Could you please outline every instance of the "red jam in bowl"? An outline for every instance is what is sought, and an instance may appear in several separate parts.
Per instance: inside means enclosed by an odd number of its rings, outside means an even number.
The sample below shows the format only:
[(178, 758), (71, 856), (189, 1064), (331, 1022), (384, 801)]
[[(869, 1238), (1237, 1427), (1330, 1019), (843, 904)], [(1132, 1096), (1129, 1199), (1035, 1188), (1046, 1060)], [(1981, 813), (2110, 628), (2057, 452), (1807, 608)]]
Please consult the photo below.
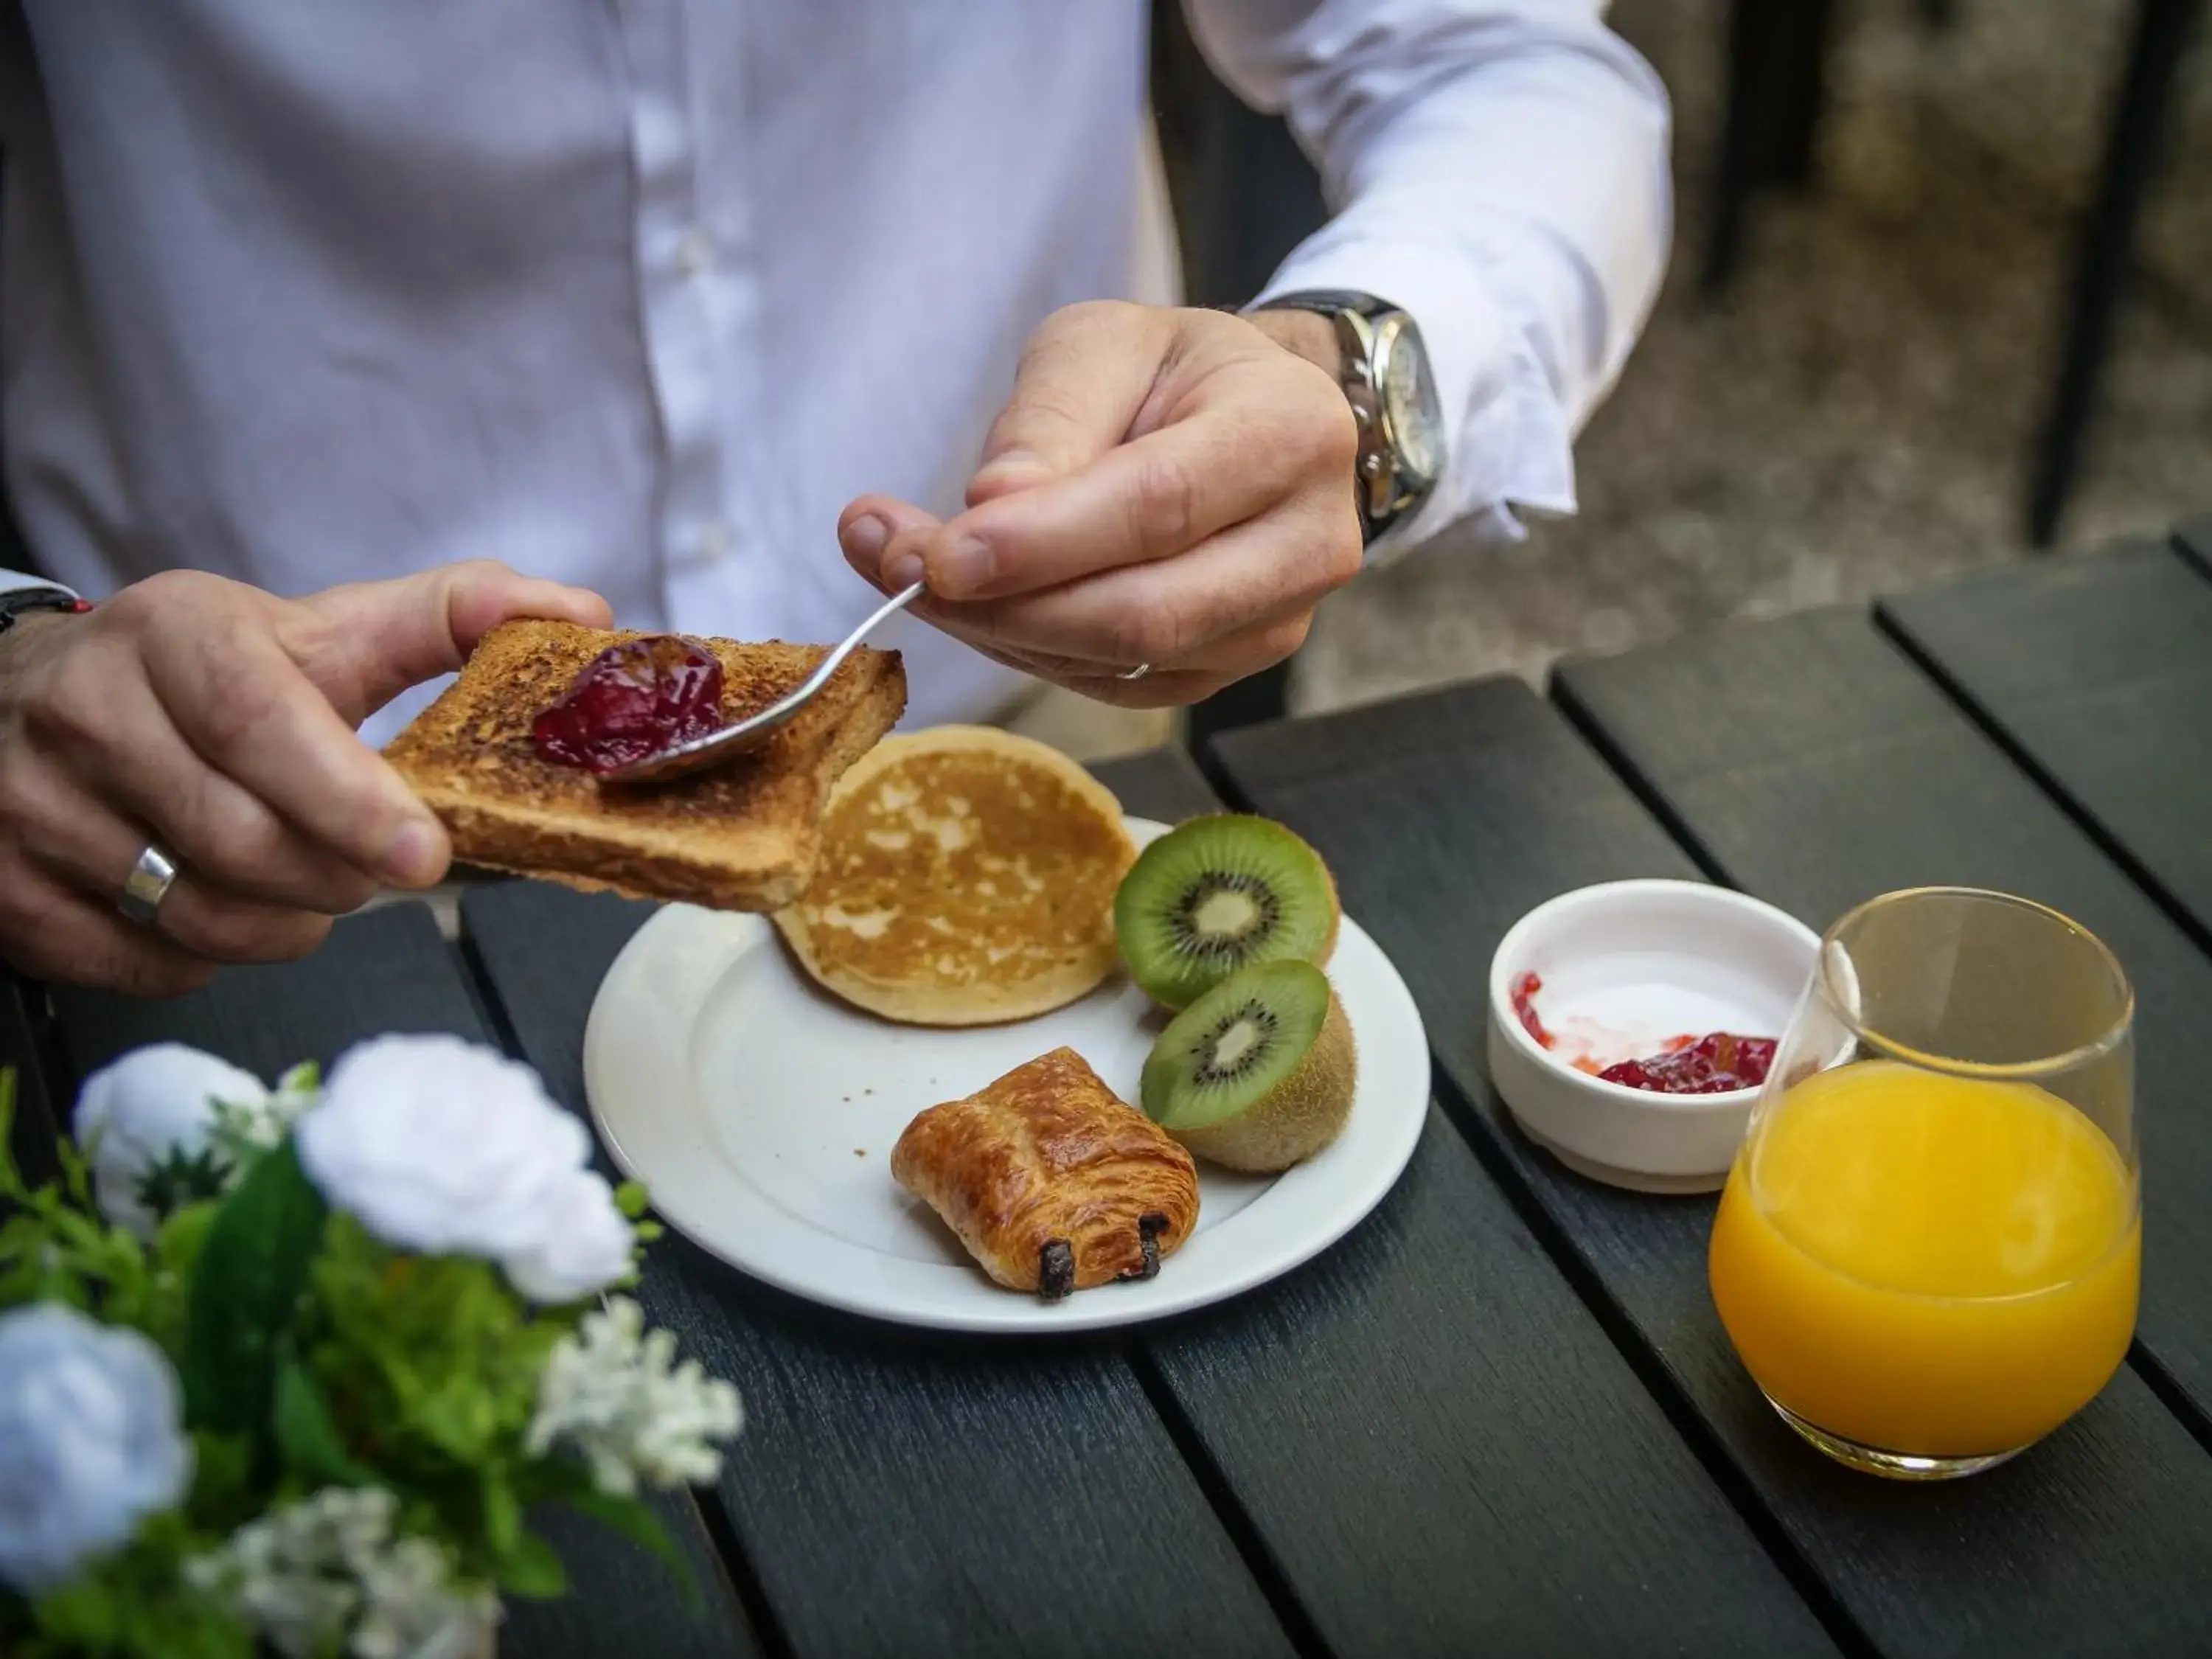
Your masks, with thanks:
[(1517, 1017), (1528, 1034), (1542, 1048), (1552, 1049), (1556, 1046), (1556, 1040), (1543, 1024), (1534, 1007), (1534, 998), (1542, 989), (1542, 980), (1533, 972), (1522, 975), (1514, 984), (1510, 995), (1511, 1004)]
[[(1562, 1054), (1574, 1068), (1604, 1080), (1648, 1091), (1682, 1095), (1705, 1095), (1758, 1086), (1765, 1082), (1775, 1057), (1778, 1040), (1714, 1032), (1701, 1038), (1686, 1035), (1669, 1039), (1661, 1054), (1620, 1061), (1602, 1067), (1587, 1054)], [(1544, 1024), (1534, 1001), (1544, 985), (1539, 975), (1525, 972), (1511, 985), (1510, 1001), (1516, 1018), (1534, 1041), (1547, 1051), (1560, 1052), (1560, 1039)]]
[(580, 671), (562, 698), (535, 717), (532, 729), (537, 751), (548, 761), (604, 774), (722, 726), (723, 668), (706, 647), (676, 635), (658, 635), (627, 641), (607, 649)]
[(1599, 1072), (1600, 1079), (1654, 1092), (1682, 1095), (1705, 1095), (1759, 1086), (1765, 1082), (1775, 1058), (1777, 1040), (1713, 1033), (1654, 1057), (1624, 1060)]

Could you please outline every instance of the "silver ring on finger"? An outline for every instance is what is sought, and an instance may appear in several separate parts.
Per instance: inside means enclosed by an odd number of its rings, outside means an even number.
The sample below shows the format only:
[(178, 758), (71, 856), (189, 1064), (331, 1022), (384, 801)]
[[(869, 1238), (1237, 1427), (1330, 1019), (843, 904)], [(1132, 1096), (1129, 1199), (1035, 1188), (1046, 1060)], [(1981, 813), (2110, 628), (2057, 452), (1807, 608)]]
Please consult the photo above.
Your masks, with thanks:
[(1139, 664), (1129, 669), (1115, 675), (1115, 678), (1123, 682), (1134, 682), (1143, 679), (1152, 672), (1152, 665), (1147, 662)]
[(156, 844), (148, 843), (124, 882), (122, 892), (116, 902), (118, 910), (131, 921), (147, 928), (155, 926), (160, 906), (178, 878), (179, 870), (175, 861)]

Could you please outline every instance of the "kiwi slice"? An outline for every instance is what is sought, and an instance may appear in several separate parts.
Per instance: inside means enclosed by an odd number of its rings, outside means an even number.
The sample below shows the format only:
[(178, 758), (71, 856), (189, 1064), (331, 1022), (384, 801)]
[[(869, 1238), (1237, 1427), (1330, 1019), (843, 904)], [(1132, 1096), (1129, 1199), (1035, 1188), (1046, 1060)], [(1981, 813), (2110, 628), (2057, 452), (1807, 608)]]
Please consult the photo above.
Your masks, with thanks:
[(1310, 962), (1286, 960), (1257, 964), (1236, 973), (1175, 1017), (1158, 1041), (1141, 1074), (1140, 1097), (1146, 1114), (1195, 1154), (1236, 1170), (1262, 1172), (1281, 1171), (1312, 1155), (1333, 1140), (1349, 1116), (1356, 1080), (1356, 1051), (1350, 1024), (1324, 974)]
[(1194, 818), (1152, 842), (1137, 859), (1116, 891), (1115, 923), (1119, 950), (1134, 982), (1170, 1008), (1182, 1008), (1243, 967), (1290, 958), (1325, 964), (1337, 936), (1340, 913), (1334, 883), (1317, 852), (1285, 826), (1258, 817), (1224, 814)]

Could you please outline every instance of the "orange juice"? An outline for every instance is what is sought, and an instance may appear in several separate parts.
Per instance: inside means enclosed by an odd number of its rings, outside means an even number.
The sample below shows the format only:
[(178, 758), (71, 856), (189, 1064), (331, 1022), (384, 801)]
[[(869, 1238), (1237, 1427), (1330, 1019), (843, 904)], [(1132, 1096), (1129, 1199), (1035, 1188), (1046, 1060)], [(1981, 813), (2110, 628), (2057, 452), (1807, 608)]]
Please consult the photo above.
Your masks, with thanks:
[(2094, 1397), (2121, 1363), (2135, 1326), (2142, 1237), (2134, 1179), (2114, 1146), (2088, 1118), (2035, 1085), (1957, 1079), (1883, 1060), (1825, 1071), (1797, 1085), (1764, 1116), (1728, 1179), (1710, 1246), (1711, 1286), (1723, 1322), (1747, 1367), (1771, 1400), (1814, 1426), (1868, 1447), (1923, 1456), (1965, 1457), (2014, 1450), (2048, 1432)]

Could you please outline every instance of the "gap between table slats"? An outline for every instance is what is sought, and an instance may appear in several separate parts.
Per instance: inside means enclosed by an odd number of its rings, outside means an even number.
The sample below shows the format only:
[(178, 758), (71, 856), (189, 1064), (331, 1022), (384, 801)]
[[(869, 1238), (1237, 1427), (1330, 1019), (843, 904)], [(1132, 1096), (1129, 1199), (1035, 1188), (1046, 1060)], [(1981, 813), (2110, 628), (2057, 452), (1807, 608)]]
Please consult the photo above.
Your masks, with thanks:
[[(352, 1042), (386, 1031), (447, 1032), (477, 1042), (488, 1037), (459, 967), (424, 906), (405, 903), (342, 921), (321, 953), (281, 967), (228, 969), (209, 989), (175, 1000), (149, 1000), (62, 987), (52, 990), (61, 1056), (69, 1075), (56, 1080), (55, 1099), (68, 1098), (82, 1076), (128, 1048), (169, 1039), (210, 1049), (268, 1079), (292, 1062), (313, 1057), (326, 1066)], [(691, 1563), (705, 1596), (696, 1620), (683, 1607), (670, 1568), (636, 1547), (574, 1516), (545, 1516), (544, 1527), (569, 1570), (573, 1593), (562, 1601), (510, 1601), (501, 1638), (503, 1650), (533, 1656), (598, 1656), (628, 1646), (671, 1659), (702, 1659), (757, 1652), (712, 1544), (687, 1493), (657, 1499), (659, 1515)]]
[[(1733, 1485), (1791, 1571), (1814, 1576), (1844, 1616), (1838, 1634), (1899, 1655), (1948, 1653), (1966, 1646), (2155, 1650), (2203, 1634), (2159, 1605), (2203, 1577), (2212, 1521), (2191, 1506), (2212, 1500), (2212, 1464), (2130, 1370), (2081, 1422), (2012, 1468), (1946, 1492), (1902, 1491), (1830, 1468), (1796, 1442), (1750, 1387), (1712, 1316), (1702, 1264), (1711, 1201), (1652, 1199), (1606, 1189), (1570, 1175), (1510, 1127), (1489, 1088), (1483, 1052), (1487, 960), (1507, 926), (1530, 906), (1568, 887), (1637, 874), (1691, 874), (1684, 855), (1557, 715), (1517, 683), (1499, 682), (1222, 739), (1219, 757), (1245, 799), (1312, 838), (1335, 868), (1348, 905), (1392, 952), (1421, 1001), (1437, 1059), (1455, 1087), (1460, 1128), (1548, 1225), (1540, 1229), (1616, 1330), (1741, 1475)], [(2099, 1595), (2048, 1608), (2033, 1601), (2051, 1553), (2072, 1552), (2087, 1582), (2127, 1585), (2117, 1613)]]
[[(1899, 886), (1946, 881), (2014, 891), (2052, 905), (2099, 933), (2118, 953), (2137, 988), (2136, 1093), (2142, 1133), (2148, 1244), (2138, 1352), (2201, 1440), (2212, 1419), (2212, 1116), (2201, 1110), (2204, 1077), (2212, 1074), (2212, 960), (2003, 749), (1990, 740), (1900, 648), (1856, 613), (1827, 612), (1771, 624), (1751, 635), (1759, 655), (1715, 652), (1710, 642), (1680, 664), (1576, 664), (1563, 675), (1563, 696), (1581, 705), (1736, 878), (1821, 927), (1857, 898)], [(1665, 721), (1725, 713), (1736, 719), (1737, 752), (1727, 757)], [(1827, 764), (1788, 755), (1790, 721), (1816, 721), (1842, 748)], [(1755, 775), (1771, 809), (1763, 812), (1725, 798)], [(1825, 815), (1804, 810), (1814, 798), (1828, 804)]]
[[(1646, 1387), (1539, 1249), (1500, 1188), (1434, 1116), (1412, 1167), (1377, 1213), (1316, 1263), (1220, 1310), (1142, 1334), (1163, 1413), (1190, 1439), (1308, 1601), (1331, 1640), (1387, 1655), (1435, 1640), (1437, 1650), (1780, 1651), (1827, 1650), (1818, 1624), (1680, 1443)], [(1102, 772), (1133, 810), (1177, 818), (1211, 805), (1190, 777), (1170, 806), (1111, 766)], [(1303, 1461), (1285, 1457), (1277, 1424), (1288, 1416), (1325, 1441)], [(1708, 1604), (1684, 1606), (1669, 1587), (1698, 1583)], [(1301, 1368), (1287, 1373), (1277, 1354), (1299, 1353)]]
[[(659, 1244), (665, 1317), (748, 1398), (749, 1429), (734, 1448), (715, 1498), (796, 1654), (957, 1655), (976, 1650), (1117, 1656), (1188, 1641), (1208, 1651), (1284, 1656), (1296, 1650), (1283, 1626), (1297, 1615), (1271, 1607), (1156, 1415), (1115, 1337), (1036, 1340), (932, 1335), (818, 1309), (760, 1285), (672, 1235)], [(520, 882), (471, 892), (462, 904), (464, 936), (522, 1054), (569, 1108), (582, 1111), (581, 1030), (601, 977), (652, 907)]]
[[(1412, 1170), (1382, 1211), (1313, 1265), (1234, 1303), (1140, 1333), (1138, 1374), (1208, 1500), (1302, 1650), (1382, 1656), (1438, 1646), (1638, 1653), (1657, 1644), (1703, 1653), (1828, 1651), (1818, 1626), (1666, 1423), (1648, 1394), (1457, 1139), (1433, 1121)], [(574, 1088), (577, 1036), (596, 970), (566, 989), (543, 982), (545, 952), (510, 943), (490, 970), (530, 1052), (561, 1091)], [(1133, 811), (1172, 817), (1212, 804), (1185, 761), (1157, 756), (1102, 770)], [(464, 915), (483, 949), (486, 919), (498, 907), (555, 919), (583, 961), (604, 963), (600, 939), (578, 946), (590, 902), (520, 886), (472, 896)], [(948, 1364), (975, 1363), (982, 1385), (1025, 1373), (1037, 1348), (951, 1338), (940, 1346)], [(890, 1355), (918, 1340), (903, 1333), (822, 1315), (857, 1332), (847, 1364), (866, 1364), (865, 1340)], [(787, 1589), (739, 1496), (732, 1509), (781, 1607)], [(1485, 1322), (1523, 1333), (1501, 1363), (1477, 1347)], [(718, 1298), (752, 1312), (744, 1280), (731, 1273)], [(1540, 1396), (1563, 1379), (1580, 1386), (1547, 1410)], [(1555, 1351), (1551, 1371), (1534, 1353), (1539, 1332)], [(1674, 1595), (1682, 1581), (1703, 1585), (1698, 1599)], [(547, 1026), (533, 1037), (521, 1010)]]
[(2171, 542), (2160, 540), (2008, 568), (1951, 585), (1883, 599), (1875, 620), (1906, 654), (2205, 951), (2212, 953), (2212, 581)]

